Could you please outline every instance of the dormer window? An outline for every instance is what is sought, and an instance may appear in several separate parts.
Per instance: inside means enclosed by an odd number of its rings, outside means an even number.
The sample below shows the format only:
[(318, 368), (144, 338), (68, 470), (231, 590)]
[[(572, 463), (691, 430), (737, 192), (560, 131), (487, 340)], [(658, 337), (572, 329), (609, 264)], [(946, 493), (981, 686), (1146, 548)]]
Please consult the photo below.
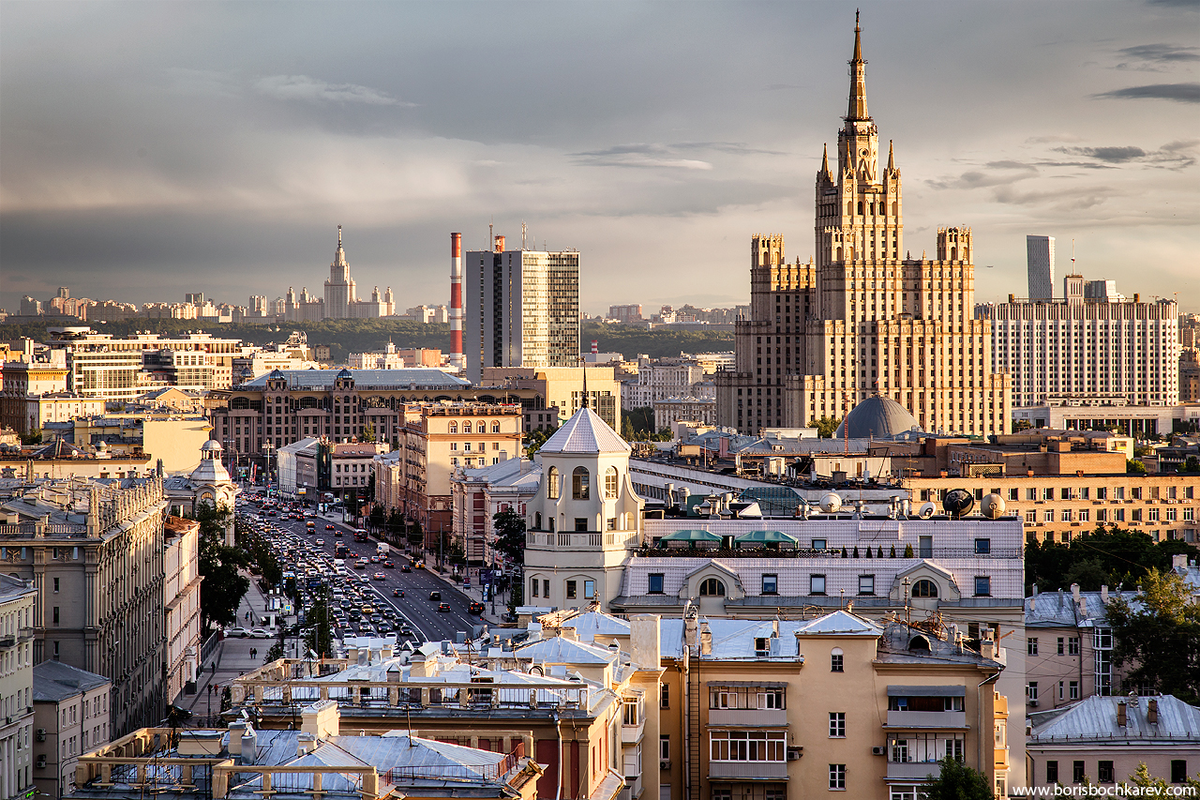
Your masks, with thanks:
[(770, 637), (755, 637), (755, 654), (759, 656), (769, 655), (770, 651)]

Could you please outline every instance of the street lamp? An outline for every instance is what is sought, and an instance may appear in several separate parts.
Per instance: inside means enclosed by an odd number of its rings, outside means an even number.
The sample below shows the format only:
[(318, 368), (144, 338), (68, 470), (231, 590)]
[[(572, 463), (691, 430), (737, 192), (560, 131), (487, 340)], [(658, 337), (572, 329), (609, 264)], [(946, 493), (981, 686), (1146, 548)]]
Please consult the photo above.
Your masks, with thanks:
[(268, 439), (263, 446), (263, 448), (265, 455), (265, 471), (266, 491), (268, 499), (271, 495), (271, 482), (270, 457), (273, 447), (272, 442)]

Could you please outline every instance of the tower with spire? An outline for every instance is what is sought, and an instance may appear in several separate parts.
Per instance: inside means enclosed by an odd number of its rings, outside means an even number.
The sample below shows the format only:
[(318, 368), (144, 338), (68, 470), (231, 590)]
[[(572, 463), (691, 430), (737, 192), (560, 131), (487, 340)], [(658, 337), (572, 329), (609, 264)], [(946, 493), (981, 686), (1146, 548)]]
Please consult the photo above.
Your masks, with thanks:
[(718, 422), (752, 435), (767, 427), (805, 427), (821, 417), (841, 417), (858, 402), (877, 394), (889, 396), (910, 411), (924, 430), (979, 435), (1007, 432), (1011, 408), (1010, 378), (991, 372), (991, 322), (973, 319), (973, 246), (969, 227), (938, 228), (935, 259), (911, 259), (904, 248), (901, 175), (890, 140), (886, 166), (880, 170), (879, 129), (868, 111), (861, 25), (856, 15), (847, 110), (837, 135), (836, 164), (831, 166), (827, 144), (815, 180), (814, 254), (807, 262), (786, 263), (782, 234), (756, 235), (751, 239), (751, 318), (739, 320), (735, 330), (736, 370), (717, 374)]
[(341, 319), (350, 318), (352, 306), (357, 302), (356, 285), (350, 274), (350, 270), (342, 242), (342, 226), (338, 225), (337, 245), (334, 258), (330, 268), (330, 279), (324, 283), (324, 306), (326, 318)]

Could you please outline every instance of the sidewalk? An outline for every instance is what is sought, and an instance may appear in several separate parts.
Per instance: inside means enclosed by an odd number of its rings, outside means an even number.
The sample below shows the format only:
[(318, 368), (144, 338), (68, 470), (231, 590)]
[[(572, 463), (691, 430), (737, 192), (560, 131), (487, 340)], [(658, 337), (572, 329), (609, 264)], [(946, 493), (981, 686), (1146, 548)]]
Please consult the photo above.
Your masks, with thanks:
[[(190, 710), (194, 713), (193, 724), (199, 724), (200, 718), (219, 715), (223, 689), (234, 679), (263, 665), (267, 650), (279, 639), (227, 638), (218, 643), (210, 660), (202, 665), (197, 681), (197, 692), (193, 695), (182, 694), (174, 700), (176, 705)], [(246, 627), (258, 627), (267, 609), (266, 599), (260, 590), (254, 576), (246, 575), (251, 579), (251, 584), (238, 609), (238, 621), (234, 624)], [(254, 624), (249, 624), (245, 617), (246, 611), (251, 613)], [(252, 648), (257, 649), (257, 658), (252, 658), (250, 652)], [(210, 699), (209, 686), (214, 687)]]

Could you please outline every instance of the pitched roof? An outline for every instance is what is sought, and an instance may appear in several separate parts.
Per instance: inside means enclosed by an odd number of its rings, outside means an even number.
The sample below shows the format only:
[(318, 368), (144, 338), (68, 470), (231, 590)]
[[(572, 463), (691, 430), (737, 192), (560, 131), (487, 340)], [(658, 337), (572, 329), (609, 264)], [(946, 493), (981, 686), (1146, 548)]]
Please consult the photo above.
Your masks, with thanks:
[(36, 665), (33, 669), (33, 697), (35, 701), (44, 701), (57, 702), (100, 687), (110, 682), (108, 678), (58, 661), (49, 660)]
[(628, 453), (632, 448), (598, 415), (587, 407), (581, 409), (543, 444), (538, 452), (571, 454)]
[(451, 390), (464, 389), (470, 386), (469, 381), (432, 368), (399, 368), (401, 369), (334, 370), (330, 369), (288, 370), (276, 370), (246, 383), (238, 388), (251, 390), (264, 388), (269, 377), (281, 377), (287, 380), (289, 389), (331, 389), (336, 379), (344, 372), (349, 372), (357, 389), (438, 389)]
[[(1130, 698), (1119, 696), (1091, 696), (1063, 710), (1030, 714), (1030, 721), (1033, 727), (1029, 743), (1047, 744), (1053, 741), (1099, 739), (1106, 741), (1118, 741), (1126, 739), (1163, 739), (1200, 741), (1200, 709), (1169, 695), (1154, 697), (1138, 697), (1136, 706), (1129, 705)], [(1118, 724), (1118, 703), (1126, 703), (1126, 724), (1122, 726)], [(1156, 701), (1158, 718), (1156, 725), (1148, 721), (1151, 700)]]

